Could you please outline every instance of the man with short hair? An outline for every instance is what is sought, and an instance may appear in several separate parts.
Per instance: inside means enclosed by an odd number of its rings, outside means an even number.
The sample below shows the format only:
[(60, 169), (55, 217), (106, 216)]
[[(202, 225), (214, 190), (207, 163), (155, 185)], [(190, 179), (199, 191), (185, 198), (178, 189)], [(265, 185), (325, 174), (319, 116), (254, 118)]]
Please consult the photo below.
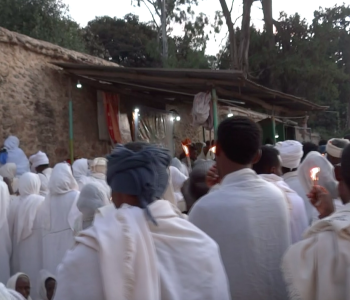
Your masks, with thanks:
[(327, 158), (330, 163), (334, 166), (340, 163), (341, 159), (342, 152), (345, 147), (349, 144), (349, 140), (345, 139), (341, 139), (335, 138), (328, 141), (326, 147)]
[(46, 154), (40, 151), (39, 152), (31, 156), (29, 159), (31, 166), (39, 176), (41, 183), (40, 191), (40, 195), (45, 196), (49, 193), (49, 189), (48, 186), (52, 171), (52, 168), (49, 167), (49, 160)]
[(303, 240), (290, 247), (284, 256), (282, 265), (285, 278), (289, 288), (291, 299), (314, 300), (349, 299), (349, 292), (350, 274), (349, 270), (350, 254), (350, 156), (350, 144), (343, 150), (341, 161), (341, 166), (336, 166), (335, 171), (336, 178), (339, 182), (338, 188), (340, 196), (343, 202), (344, 206), (341, 210), (334, 212), (333, 199), (326, 189), (320, 186), (314, 186), (309, 195), (310, 201), (314, 204), (320, 215), (320, 220), (312, 225), (307, 231)]
[(230, 295), (226, 277), (217, 244), (204, 233), (188, 221), (167, 201), (161, 199), (168, 184), (168, 169), (171, 159), (167, 150), (143, 143), (131, 143), (124, 146), (119, 144), (108, 158), (107, 180), (112, 190), (112, 199), (116, 209), (112, 205), (102, 208), (89, 229), (82, 231), (76, 239), (77, 243), (73, 249), (68, 251), (58, 271), (55, 300), (94, 300), (98, 299), (111, 300), (119, 299), (138, 300), (176, 300), (180, 299), (193, 300), (230, 300)]
[(318, 151), (318, 149), (319, 147), (315, 144), (311, 142), (304, 142), (303, 145), (303, 155), (301, 161), (302, 162), (310, 152), (314, 151)]
[(255, 122), (248, 118), (239, 116), (225, 119), (218, 128), (218, 139), (216, 145), (216, 160), (220, 186), (196, 202), (189, 215), (189, 220), (215, 240), (219, 245), (223, 261), (229, 280), (232, 298), (236, 300), (259, 299), (285, 300), (287, 295), (280, 268), (280, 261), (284, 253), (290, 244), (290, 232), (287, 206), (282, 192), (273, 185), (259, 177), (252, 169), (252, 165), (258, 162), (260, 158), (261, 130)]
[(281, 161), (278, 150), (271, 146), (261, 146), (261, 159), (257, 164), (253, 165), (253, 169), (265, 180), (272, 183), (283, 192), (287, 204), (289, 209), (290, 216), (291, 238), (292, 244), (293, 244), (301, 240), (304, 232), (308, 227), (308, 221), (305, 208), (304, 202), (302, 198), (285, 183), (282, 177), (282, 170)]

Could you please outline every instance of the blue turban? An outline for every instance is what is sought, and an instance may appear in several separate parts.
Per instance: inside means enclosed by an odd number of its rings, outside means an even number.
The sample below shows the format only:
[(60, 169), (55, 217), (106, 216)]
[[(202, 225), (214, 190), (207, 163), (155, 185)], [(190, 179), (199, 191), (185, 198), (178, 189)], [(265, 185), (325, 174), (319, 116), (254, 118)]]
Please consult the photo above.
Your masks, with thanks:
[(171, 161), (171, 157), (168, 150), (149, 145), (137, 152), (128, 149), (119, 143), (108, 158), (107, 181), (112, 190), (112, 191), (130, 195), (137, 196), (140, 206), (145, 209), (149, 218), (156, 224), (155, 220), (150, 213), (147, 206), (158, 198), (158, 199), (162, 197), (168, 185), (169, 175), (167, 169), (169, 166)]

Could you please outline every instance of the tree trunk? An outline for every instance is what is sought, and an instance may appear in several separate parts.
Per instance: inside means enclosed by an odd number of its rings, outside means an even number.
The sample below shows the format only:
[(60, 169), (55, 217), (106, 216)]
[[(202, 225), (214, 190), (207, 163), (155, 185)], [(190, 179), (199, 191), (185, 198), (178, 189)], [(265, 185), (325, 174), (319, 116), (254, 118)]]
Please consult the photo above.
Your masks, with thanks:
[(275, 45), (275, 39), (273, 33), (273, 25), (272, 6), (272, 0), (261, 0), (263, 10), (265, 26), (266, 31), (268, 35), (268, 44), (269, 50), (273, 49), (273, 48)]
[(244, 76), (247, 77), (249, 69), (249, 59), (248, 61), (249, 56), (250, 34), (250, 19), (251, 7), (254, 1), (255, 0), (244, 0), (243, 3), (243, 14), (242, 25), (240, 42), (239, 53), (239, 64), (240, 68), (243, 72)]
[(167, 15), (166, 4), (166, 0), (162, 0), (161, 7), (161, 19), (162, 37), (162, 41), (163, 49), (162, 53), (163, 59), (163, 67), (167, 65), (166, 64), (168, 59), (168, 44), (166, 28), (167, 24), (166, 25)]
[(229, 33), (230, 50), (231, 62), (231, 68), (235, 69), (239, 69), (238, 59), (237, 50), (237, 46), (236, 42), (234, 25), (231, 18), (231, 15), (226, 3), (226, 0), (219, 0), (222, 8), (223, 13), (225, 18)]

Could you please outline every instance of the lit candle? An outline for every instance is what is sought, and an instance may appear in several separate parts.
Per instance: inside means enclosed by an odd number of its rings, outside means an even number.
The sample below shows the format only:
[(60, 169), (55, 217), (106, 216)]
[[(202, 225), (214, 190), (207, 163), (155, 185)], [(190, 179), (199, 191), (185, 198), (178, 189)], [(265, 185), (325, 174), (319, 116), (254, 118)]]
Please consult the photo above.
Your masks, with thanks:
[(191, 172), (191, 163), (190, 158), (189, 154), (190, 155), (188, 146), (187, 146), (183, 144), (182, 143), (182, 147), (185, 153), (187, 161), (189, 172)]
[(216, 146), (214, 146), (210, 148), (209, 151), (210, 151), (214, 154), (216, 154)]
[(316, 186), (318, 182), (318, 177), (320, 170), (320, 168), (318, 167), (314, 167), (316, 168), (312, 168), (310, 171), (310, 176), (313, 181), (314, 186)]

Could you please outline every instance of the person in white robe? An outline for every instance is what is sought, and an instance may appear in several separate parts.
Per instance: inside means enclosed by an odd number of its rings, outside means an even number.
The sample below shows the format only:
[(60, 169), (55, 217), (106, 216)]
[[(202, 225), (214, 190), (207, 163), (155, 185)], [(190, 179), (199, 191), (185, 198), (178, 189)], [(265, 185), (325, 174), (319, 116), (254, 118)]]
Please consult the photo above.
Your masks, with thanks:
[(77, 219), (75, 227), (75, 232), (78, 232), (82, 230), (92, 226), (95, 214), (100, 207), (104, 206), (107, 201), (110, 201), (106, 197), (105, 193), (95, 184), (89, 183), (84, 186), (79, 196), (77, 203), (77, 207), (81, 213), (81, 216)]
[(172, 166), (176, 168), (184, 175), (188, 178), (189, 176), (188, 167), (187, 169), (186, 165), (181, 162), (178, 158), (174, 157), (172, 160), (171, 165)]
[(4, 177), (2, 178), (7, 178), (11, 187), (12, 191), (11, 190), (12, 195), (15, 195), (18, 191), (18, 177), (16, 176), (16, 172), (17, 168), (15, 163), (6, 163), (6, 164), (0, 167), (0, 176)]
[(291, 300), (319, 300), (342, 299), (350, 299), (350, 220), (350, 146), (347, 146), (343, 153), (341, 161), (341, 176), (338, 187), (339, 193), (344, 205), (342, 209), (332, 214), (331, 213), (334, 209), (332, 196), (320, 186), (313, 187), (310, 196), (312, 202), (318, 210), (322, 219), (313, 224), (311, 228), (307, 231), (303, 240), (289, 248), (283, 259), (282, 267), (285, 279), (288, 284), (289, 292)]
[(74, 162), (72, 166), (73, 174), (73, 175), (77, 182), (79, 187), (80, 192), (86, 183), (87, 185), (88, 179), (87, 177), (89, 172), (88, 165), (88, 160), (83, 158), (75, 161)]
[(303, 156), (303, 146), (300, 142), (292, 140), (286, 140), (288, 141), (280, 142), (276, 143), (276, 149), (279, 151), (282, 162), (282, 166), (283, 178), (290, 188), (293, 190), (303, 199), (308, 219), (308, 223), (311, 224), (313, 219), (314, 211), (312, 206), (307, 196), (308, 191), (305, 191), (303, 186), (299, 179), (297, 170), (300, 164), (301, 160)]
[(18, 272), (9, 279), (7, 283), (7, 288), (15, 291), (22, 295), (25, 299), (29, 300), (33, 300), (30, 296), (31, 284), (29, 276), (27, 274), (20, 272)]
[(10, 259), (12, 248), (11, 238), (10, 235), (8, 221), (8, 216), (11, 198), (6, 183), (5, 184), (0, 176), (0, 282), (6, 283), (10, 276)]
[(170, 202), (160, 199), (166, 188), (168, 181), (167, 169), (171, 159), (167, 151), (156, 147), (141, 143), (131, 143), (124, 146), (118, 145), (108, 160), (107, 180), (113, 191), (113, 201), (118, 209), (109, 209), (94, 220), (93, 226), (81, 232), (73, 249), (68, 252), (59, 268), (55, 300), (74, 300), (78, 299), (91, 300), (100, 299), (111, 300), (115, 299), (144, 300), (173, 300), (178, 299), (195, 300), (229, 300), (230, 296), (225, 273), (221, 261), (217, 244), (200, 230), (177, 214)]
[(7, 289), (5, 285), (2, 283), (0, 283), (0, 300), (25, 300), (25, 299), (22, 295), (15, 291), (11, 289)]
[(43, 269), (44, 269), (55, 275), (57, 267), (60, 263), (66, 252), (70, 248), (74, 245), (74, 229), (75, 221), (78, 217), (81, 214), (76, 205), (80, 193), (78, 186), (72, 174), (70, 166), (65, 163), (58, 163), (53, 169), (49, 184), (49, 194), (47, 195), (40, 211), (40, 218), (42, 221), (43, 235)]
[(109, 199), (111, 198), (111, 190), (106, 181), (107, 161), (105, 158), (99, 157), (100, 158), (96, 158), (92, 161), (91, 168), (91, 175), (87, 178), (89, 178), (89, 182), (94, 183), (100, 184)]
[[(37, 275), (41, 268), (42, 263), (41, 248), (42, 237), (41, 234), (40, 225), (35, 222), (37, 213), (44, 200), (44, 197), (39, 195), (40, 189), (40, 180), (38, 175), (29, 172), (22, 175), (19, 180), (19, 196), (10, 204), (9, 224), (11, 231), (12, 247), (11, 268), (12, 274), (19, 272), (25, 272), (31, 278), (31, 282), (35, 287)], [(36, 293), (34, 289), (32, 296), (36, 297)]]
[(41, 300), (52, 300), (53, 298), (56, 287), (56, 279), (54, 275), (45, 270), (40, 270), (39, 277), (38, 293), (39, 297), (36, 299)]
[[(335, 178), (334, 173), (334, 168), (332, 164), (323, 156), (318, 152), (313, 151), (309, 153), (309, 154), (301, 164), (298, 169), (298, 173), (299, 179), (304, 189), (307, 193), (311, 190), (314, 184), (310, 176), (310, 172), (312, 168), (317, 167), (321, 168), (318, 174), (318, 185), (325, 187), (332, 197), (336, 210), (339, 210), (343, 208), (343, 204), (338, 194), (338, 183)], [(318, 220), (318, 214), (317, 210), (313, 206), (313, 222)]]
[(261, 130), (253, 120), (245, 117), (233, 117), (225, 119), (219, 126), (216, 148), (216, 158), (219, 186), (195, 203), (189, 214), (189, 220), (200, 229), (206, 233), (218, 243), (223, 261), (229, 281), (232, 299), (236, 300), (259, 299), (266, 299), (285, 300), (287, 296), (286, 288), (280, 268), (281, 259), (290, 244), (290, 231), (288, 209), (283, 193), (275, 186), (259, 177), (251, 168), (260, 159)]
[(215, 160), (215, 154), (212, 150), (211, 152), (211, 147), (215, 146), (214, 145), (214, 142), (207, 141), (203, 146), (199, 155), (198, 156), (197, 160)]
[(33, 155), (29, 158), (31, 165), (35, 170), (39, 177), (41, 182), (40, 191), (40, 195), (45, 196), (49, 193), (48, 185), (52, 171), (52, 168), (49, 167), (49, 160), (46, 154), (40, 151), (39, 152)]
[(6, 163), (15, 163), (16, 165), (16, 175), (19, 176), (25, 173), (30, 171), (30, 166), (29, 161), (27, 157), (23, 151), (19, 146), (20, 143), (18, 138), (14, 136), (10, 136), (4, 141), (4, 146), (7, 151), (7, 158)]
[(261, 158), (258, 163), (253, 166), (253, 170), (255, 170), (258, 175), (265, 180), (273, 184), (282, 191), (284, 195), (284, 199), (288, 205), (290, 218), (291, 238), (292, 245), (293, 244), (301, 240), (304, 232), (309, 226), (304, 203), (303, 199), (285, 183), (282, 177), (282, 170), (281, 161), (278, 150), (271, 146), (261, 146)]
[(186, 211), (186, 204), (184, 200), (184, 198), (182, 194), (181, 189), (184, 183), (187, 179), (187, 177), (181, 173), (178, 169), (172, 166), (169, 167), (170, 172), (170, 176), (171, 182), (169, 183), (172, 186), (175, 200), (175, 205), (179, 208), (181, 212)]

